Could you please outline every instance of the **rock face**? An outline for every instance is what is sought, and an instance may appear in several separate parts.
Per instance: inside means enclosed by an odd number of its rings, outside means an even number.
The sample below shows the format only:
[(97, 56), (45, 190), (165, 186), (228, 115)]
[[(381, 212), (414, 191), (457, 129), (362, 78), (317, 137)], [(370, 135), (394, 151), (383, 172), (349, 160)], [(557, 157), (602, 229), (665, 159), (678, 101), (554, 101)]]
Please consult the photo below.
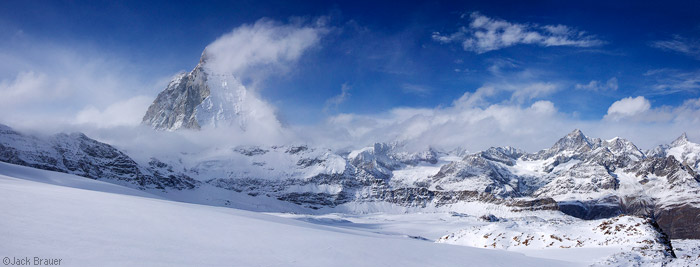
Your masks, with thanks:
[(700, 178), (694, 168), (695, 144), (682, 137), (668, 145), (644, 152), (625, 139), (602, 140), (588, 137), (577, 129), (559, 140), (550, 148), (532, 154), (509, 147), (492, 148), (477, 153), (456, 155), (429, 148), (422, 151), (406, 151), (401, 144), (380, 143), (350, 152), (340, 152), (303, 145), (292, 145), (261, 147), (247, 146), (217, 149), (195, 155), (183, 155), (165, 162), (154, 158), (147, 162), (138, 163), (115, 148), (80, 134), (60, 134), (45, 138), (23, 135), (3, 125), (0, 129), (0, 161), (68, 173), (125, 184), (140, 188), (155, 188), (165, 190), (197, 189), (203, 185), (244, 193), (253, 196), (266, 196), (316, 209), (343, 207), (350, 209), (360, 206), (387, 203), (400, 207), (449, 209), (453, 206), (470, 202), (498, 205), (513, 211), (556, 210), (585, 220), (602, 219), (625, 214), (652, 218), (673, 238), (700, 238), (700, 218)]
[(220, 72), (210, 67), (207, 63), (206, 50), (202, 55), (198, 65), (191, 72), (178, 74), (157, 97), (151, 105), (142, 119), (142, 123), (158, 130), (197, 129), (204, 127), (234, 127), (244, 131), (253, 124), (263, 130), (277, 129), (281, 127), (274, 114), (273, 109), (269, 105), (247, 90), (233, 74)]
[(205, 85), (206, 75), (202, 70), (200, 65), (191, 72), (187, 74), (183, 73), (179, 74), (173, 81), (171, 81), (165, 90), (159, 94), (147, 111), (143, 118), (142, 123), (161, 130), (173, 130), (181, 128), (196, 129), (200, 129), (200, 125), (196, 118), (197, 108), (206, 98), (210, 96), (210, 89)]

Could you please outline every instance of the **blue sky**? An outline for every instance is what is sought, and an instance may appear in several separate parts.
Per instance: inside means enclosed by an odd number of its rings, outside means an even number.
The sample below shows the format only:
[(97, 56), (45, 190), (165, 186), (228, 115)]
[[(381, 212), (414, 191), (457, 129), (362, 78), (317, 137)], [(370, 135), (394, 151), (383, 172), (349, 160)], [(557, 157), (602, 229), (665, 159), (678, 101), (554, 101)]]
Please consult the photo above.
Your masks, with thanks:
[[(19, 95), (21, 101), (3, 102), (6, 107), (22, 104), (20, 114), (0, 118), (7, 123), (51, 116), (67, 121), (81, 112), (95, 110), (104, 114), (114, 102), (133, 100), (134, 105), (141, 106), (163, 89), (169, 77), (180, 71), (188, 71), (196, 65), (203, 49), (219, 37), (245, 25), (252, 25), (261, 19), (273, 21), (275, 25), (303, 26), (323, 22), (319, 40), (281, 70), (243, 80), (277, 108), (280, 118), (287, 124), (304, 126), (321, 124), (345, 114), (361, 117), (385, 118), (400, 108), (441, 110), (456, 106), (461, 97), (488, 92), (475, 106), (484, 110), (493, 105), (526, 109), (539, 101), (551, 102), (558, 116), (576, 127), (629, 117), (659, 118), (650, 120), (637, 118), (636, 127), (656, 127), (661, 123), (677, 123), (681, 107), (700, 97), (700, 3), (693, 1), (642, 2), (638, 1), (588, 1), (579, 3), (571, 1), (484, 1), (459, 3), (432, 1), (405, 3), (366, 1), (217, 1), (213, 2), (129, 1), (3, 1), (0, 5), (0, 37), (7, 41), (0, 44), (0, 88), (6, 96)], [(685, 120), (673, 130), (692, 132), (691, 121)], [(44, 87), (56, 87), (57, 80), (65, 89), (44, 91)], [(33, 93), (19, 92), (27, 82)], [(603, 126), (588, 126), (594, 132)], [(619, 130), (630, 132), (640, 128)]]

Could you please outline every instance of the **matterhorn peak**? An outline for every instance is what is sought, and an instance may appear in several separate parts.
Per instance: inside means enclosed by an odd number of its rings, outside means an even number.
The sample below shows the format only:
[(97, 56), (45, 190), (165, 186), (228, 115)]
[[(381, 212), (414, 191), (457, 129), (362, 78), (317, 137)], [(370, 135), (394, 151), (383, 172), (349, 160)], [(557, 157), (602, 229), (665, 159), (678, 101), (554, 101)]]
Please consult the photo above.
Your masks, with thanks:
[(281, 128), (281, 126), (275, 115), (272, 107), (247, 89), (232, 73), (222, 73), (208, 66), (212, 56), (205, 48), (201, 56), (199, 63), (191, 72), (179, 75), (173, 79), (165, 89), (157, 97), (151, 105), (143, 118), (142, 123), (155, 129), (172, 131), (183, 128), (190, 129), (199, 129), (203, 127), (231, 127), (246, 131), (253, 123), (263, 129)]
[(672, 142), (671, 145), (673, 147), (681, 146), (686, 144), (690, 142), (689, 141), (687, 137), (687, 135), (684, 131), (684, 133)]
[(200, 59), (199, 64), (202, 65), (200, 64), (205, 64), (209, 59), (209, 54), (206, 49), (202, 52), (202, 53), (200, 57)]

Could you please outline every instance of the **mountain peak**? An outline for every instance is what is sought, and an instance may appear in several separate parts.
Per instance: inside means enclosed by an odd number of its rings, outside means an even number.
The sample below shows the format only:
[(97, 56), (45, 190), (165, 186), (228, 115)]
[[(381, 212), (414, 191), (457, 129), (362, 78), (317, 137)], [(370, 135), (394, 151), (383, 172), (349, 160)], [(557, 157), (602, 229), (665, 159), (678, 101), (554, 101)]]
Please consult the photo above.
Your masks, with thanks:
[(201, 65), (206, 63), (210, 58), (209, 54), (206, 49), (202, 52), (199, 63)]
[(591, 146), (590, 142), (587, 137), (583, 134), (581, 130), (577, 129), (571, 132), (556, 142), (553, 147), (549, 149), (550, 153), (555, 154), (559, 152), (568, 150), (571, 151), (578, 150), (583, 147), (587, 147), (590, 148)]
[(672, 142), (671, 145), (672, 146), (674, 147), (684, 145), (688, 143), (689, 143), (689, 141), (687, 137), (687, 135), (684, 131), (684, 133)]
[(233, 74), (219, 73), (207, 66), (211, 56), (206, 49), (202, 53), (199, 64), (190, 72), (175, 77), (154, 101), (143, 118), (142, 123), (158, 130), (176, 130), (181, 128), (196, 129), (207, 126), (218, 127), (237, 127), (244, 132), (252, 124), (256, 124), (262, 129), (269, 129), (282, 128), (274, 113), (274, 109), (266, 102), (258, 98), (255, 94), (248, 91), (245, 87)]
[(567, 137), (582, 138), (586, 138), (582, 131), (579, 129), (574, 129), (573, 131), (568, 134), (567, 133)]

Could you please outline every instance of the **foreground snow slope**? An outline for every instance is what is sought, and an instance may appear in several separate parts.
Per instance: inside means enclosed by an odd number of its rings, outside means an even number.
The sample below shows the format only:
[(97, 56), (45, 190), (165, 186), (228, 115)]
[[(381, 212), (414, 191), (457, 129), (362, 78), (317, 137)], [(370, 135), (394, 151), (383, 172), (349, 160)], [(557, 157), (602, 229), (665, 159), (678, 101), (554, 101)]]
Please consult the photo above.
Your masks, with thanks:
[(0, 257), (25, 257), (61, 258), (63, 266), (291, 266), (326, 266), (333, 265), (356, 266), (458, 266), (462, 265), (481, 266), (571, 266), (571, 263), (527, 257), (517, 253), (438, 244), (407, 238), (313, 224), (254, 212), (169, 201), (137, 190), (75, 176), (0, 163), (0, 238)]

